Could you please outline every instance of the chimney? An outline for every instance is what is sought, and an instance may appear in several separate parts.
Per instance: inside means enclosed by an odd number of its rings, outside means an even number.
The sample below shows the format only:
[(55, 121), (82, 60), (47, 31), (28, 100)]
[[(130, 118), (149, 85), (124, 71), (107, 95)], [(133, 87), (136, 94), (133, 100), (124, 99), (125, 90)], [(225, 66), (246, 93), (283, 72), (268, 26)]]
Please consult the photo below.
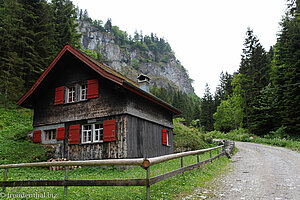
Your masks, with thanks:
[(150, 79), (149, 77), (143, 74), (141, 74), (137, 77), (138, 81), (140, 90), (141, 89), (149, 93), (150, 91), (149, 92)]

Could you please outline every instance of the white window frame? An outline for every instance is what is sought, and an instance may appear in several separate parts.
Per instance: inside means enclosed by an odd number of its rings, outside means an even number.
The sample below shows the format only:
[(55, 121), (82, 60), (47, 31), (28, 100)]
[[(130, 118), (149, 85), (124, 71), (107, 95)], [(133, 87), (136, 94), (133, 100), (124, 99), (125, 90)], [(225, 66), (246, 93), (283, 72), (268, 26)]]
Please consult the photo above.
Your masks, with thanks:
[(166, 135), (167, 139), (166, 137), (167, 143), (166, 147), (167, 146), (170, 146), (169, 141), (169, 133), (168, 129)]
[[(76, 86), (75, 85), (73, 86), (67, 87), (67, 103), (72, 103), (76, 101)], [(72, 95), (71, 98), (71, 102), (70, 99), (70, 94)]]
[(78, 99), (83, 100), (87, 100), (87, 91), (88, 87), (87, 89), (87, 84), (84, 84), (80, 85), (80, 98)]
[[(103, 123), (95, 123), (97, 124), (93, 124), (93, 142), (103, 142)], [(96, 135), (97, 131), (99, 133), (98, 140), (96, 140)], [(99, 128), (96, 129), (96, 125), (99, 125)]]
[[(91, 143), (93, 139), (93, 125), (91, 124), (84, 124), (86, 125), (82, 125), (82, 142), (83, 144), (87, 143)], [(90, 126), (92, 128), (88, 129), (85, 129), (86, 126)], [(91, 135), (90, 139), (92, 140), (88, 140), (89, 137), (88, 136), (89, 132)], [(85, 135), (86, 133), (86, 137)], [(85, 140), (86, 138), (86, 142)]]
[[(82, 136), (82, 142), (83, 144), (92, 143), (96, 143), (103, 142), (103, 134), (104, 129), (103, 127), (103, 123), (95, 123), (93, 124), (86, 124), (82, 125), (82, 132), (81, 130)], [(97, 141), (96, 139), (96, 135), (97, 131), (99, 133), (99, 137)], [(91, 140), (88, 140), (88, 133), (92, 134), (91, 135)], [(92, 128), (90, 129), (85, 129), (86, 126), (90, 126)], [(99, 125), (99, 128), (96, 129), (96, 125)], [(87, 139), (86, 141), (84, 140)]]

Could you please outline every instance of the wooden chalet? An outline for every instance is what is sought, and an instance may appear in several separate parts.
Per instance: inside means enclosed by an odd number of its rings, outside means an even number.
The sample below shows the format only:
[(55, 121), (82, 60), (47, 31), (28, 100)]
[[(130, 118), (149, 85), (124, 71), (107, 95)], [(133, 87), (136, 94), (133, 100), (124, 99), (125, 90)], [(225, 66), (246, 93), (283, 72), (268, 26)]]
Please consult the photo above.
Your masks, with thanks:
[[(173, 125), (172, 120), (173, 116), (180, 113), (177, 109), (168, 104), (151, 94), (145, 89), (141, 89), (138, 84), (128, 79), (102, 63), (97, 61), (71, 46), (67, 44), (60, 52), (31, 88), (18, 100), (17, 104), (23, 107), (34, 109), (33, 129), (33, 142), (52, 146), (55, 152), (54, 157), (66, 158), (72, 160), (149, 157), (159, 156), (173, 153), (174, 149), (173, 142)], [(140, 75), (140, 82), (144, 86), (149, 80), (146, 76)]]

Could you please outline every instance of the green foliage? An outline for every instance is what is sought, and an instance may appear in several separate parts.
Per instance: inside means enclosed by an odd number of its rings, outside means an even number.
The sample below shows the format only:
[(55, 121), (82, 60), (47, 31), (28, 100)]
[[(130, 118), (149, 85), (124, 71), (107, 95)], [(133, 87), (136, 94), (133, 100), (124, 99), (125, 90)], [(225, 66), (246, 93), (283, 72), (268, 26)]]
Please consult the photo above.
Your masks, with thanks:
[[(233, 115), (236, 117), (244, 116), (243, 122), (244, 128), (249, 120), (249, 128), (251, 133), (256, 135), (263, 136), (273, 139), (280, 137), (288, 138), (289, 137), (299, 137), (300, 127), (300, 117), (298, 112), (300, 109), (300, 88), (299, 84), (300, 76), (300, 23), (299, 16), (300, 8), (299, 1), (289, 1), (287, 15), (282, 19), (280, 32), (275, 46), (270, 48), (268, 54), (264, 49), (251, 29), (247, 30), (240, 67), (238, 72), (234, 74), (231, 82), (233, 95), (237, 96), (244, 97), (244, 102), (240, 101), (239, 109), (242, 108), (244, 112), (238, 114), (230, 113), (231, 111), (235, 110), (229, 100), (224, 100), (232, 95), (222, 99), (224, 93), (224, 86), (217, 90), (215, 97), (215, 105), (221, 104), (214, 116), (216, 120), (215, 126), (216, 130), (228, 131), (237, 128), (231, 125), (231, 120), (235, 117), (227, 117)], [(228, 87), (225, 92), (232, 91)]]
[(67, 0), (52, 0), (51, 4), (52, 6), (54, 18), (55, 32), (56, 51), (60, 51), (62, 49), (64, 45), (69, 44), (70, 44), (76, 47), (80, 47), (80, 34), (77, 33), (76, 28), (79, 25), (75, 23), (76, 18), (77, 20), (77, 15), (75, 7), (72, 2), (73, 1)]
[[(299, 1), (296, 1), (296, 5), (292, 8), (291, 13), (288, 13), (286, 17), (282, 19), (281, 25), (281, 29), (274, 52), (274, 58), (272, 64), (271, 80), (274, 87), (279, 87), (276, 91), (278, 102), (276, 109), (276, 117), (278, 125), (282, 125), (286, 126), (289, 133), (293, 135), (299, 135), (300, 129), (300, 117), (299, 113), (300, 107), (300, 86), (295, 84), (299, 83), (300, 77), (300, 21), (299, 17), (300, 9)], [(287, 85), (287, 87), (281, 87)]]
[(206, 84), (205, 89), (204, 97), (202, 98), (201, 109), (200, 119), (202, 130), (206, 132), (207, 131), (212, 131), (214, 128), (214, 121), (213, 114), (215, 113), (216, 109), (212, 95), (210, 92), (210, 88), (209, 88), (208, 84)]
[(242, 124), (243, 118), (243, 108), (242, 106), (243, 102), (243, 98), (239, 95), (234, 94), (226, 100), (222, 100), (220, 106), (218, 106), (217, 111), (213, 116), (215, 120), (214, 126), (215, 130), (228, 132), (228, 131), (240, 128)]
[(287, 130), (286, 132), (287, 128), (284, 126), (279, 127), (276, 131), (269, 131), (271, 132), (263, 137), (268, 138), (274, 139), (277, 138), (281, 139), (279, 138), (284, 138), (288, 139), (291, 137), (287, 134)]
[(176, 90), (169, 87), (167, 89), (163, 88), (158, 88), (154, 86), (150, 88), (150, 92), (159, 98), (172, 105), (181, 111), (183, 113), (178, 117), (183, 117), (185, 120), (185, 124), (188, 125), (193, 121), (191, 120), (195, 120), (200, 118), (200, 104), (201, 100), (198, 96), (191, 94), (187, 94)]
[(184, 121), (186, 121), (182, 118), (177, 118), (173, 120), (174, 128), (173, 132), (175, 133), (174, 138), (174, 147), (175, 151), (181, 151), (192, 150), (203, 149), (209, 147), (209, 146), (205, 141), (204, 134), (200, 133), (199, 129), (198, 129), (193, 126), (188, 127), (184, 125)]
[(28, 141), (27, 136), (28, 132), (32, 131), (32, 122), (33, 114), (31, 110), (25, 109), (8, 109), (0, 108), (0, 164), (21, 163), (41, 161), (45, 161), (47, 149), (42, 147), (38, 144), (33, 144), (32, 141)]
[(23, 93), (29, 89), (53, 59), (61, 48), (68, 43), (79, 47), (79, 35), (75, 29), (77, 25), (75, 24), (76, 14), (75, 8), (71, 1), (67, 0), (53, 0), (51, 3), (45, 0), (36, 1), (32, 0), (0, 0), (0, 6), (0, 54), (0, 105), (5, 107), (17, 100)]
[(226, 72), (224, 75), (223, 70), (220, 75), (220, 84), (217, 86), (214, 98), (215, 107), (217, 107), (221, 104), (221, 100), (225, 100), (233, 93), (232, 84), (233, 75), (230, 74)]

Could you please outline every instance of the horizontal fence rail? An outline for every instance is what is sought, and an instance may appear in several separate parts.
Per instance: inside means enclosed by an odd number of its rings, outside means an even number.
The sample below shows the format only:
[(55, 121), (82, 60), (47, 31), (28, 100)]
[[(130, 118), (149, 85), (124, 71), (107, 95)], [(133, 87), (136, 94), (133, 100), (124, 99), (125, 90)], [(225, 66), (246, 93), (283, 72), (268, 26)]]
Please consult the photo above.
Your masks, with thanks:
[[(0, 169), (4, 169), (4, 176), (3, 181), (0, 181), (0, 187), (3, 187), (3, 193), (6, 187), (22, 187), (53, 186), (61, 186), (65, 187), (64, 195), (67, 196), (67, 187), (70, 186), (146, 186), (146, 195), (147, 199), (150, 199), (150, 185), (154, 184), (179, 174), (182, 174), (186, 171), (191, 170), (195, 168), (199, 168), (209, 162), (211, 162), (215, 159), (225, 154), (225, 145), (215, 147), (206, 149), (185, 152), (151, 158), (123, 159), (92, 160), (82, 161), (68, 161), (46, 162), (30, 163), (14, 164), (0, 165)], [(69, 166), (112, 166), (110, 165), (129, 166), (140, 166), (146, 170), (146, 178), (142, 179), (108, 179), (86, 180), (69, 180), (68, 178)], [(64, 166), (66, 171), (64, 180), (35, 180), (13, 181), (7, 181), (7, 175), (8, 169), (13, 168), (36, 167), (49, 167), (51, 166)], [(150, 166), (161, 163), (178, 158), (181, 158), (181, 168), (154, 177), (150, 177)], [(197, 163), (183, 167), (183, 158), (192, 155), (197, 155)], [(199, 161), (199, 155), (206, 152), (210, 152), (210, 158), (203, 161)], [(213, 157), (211, 151), (216, 149), (218, 154)]]

